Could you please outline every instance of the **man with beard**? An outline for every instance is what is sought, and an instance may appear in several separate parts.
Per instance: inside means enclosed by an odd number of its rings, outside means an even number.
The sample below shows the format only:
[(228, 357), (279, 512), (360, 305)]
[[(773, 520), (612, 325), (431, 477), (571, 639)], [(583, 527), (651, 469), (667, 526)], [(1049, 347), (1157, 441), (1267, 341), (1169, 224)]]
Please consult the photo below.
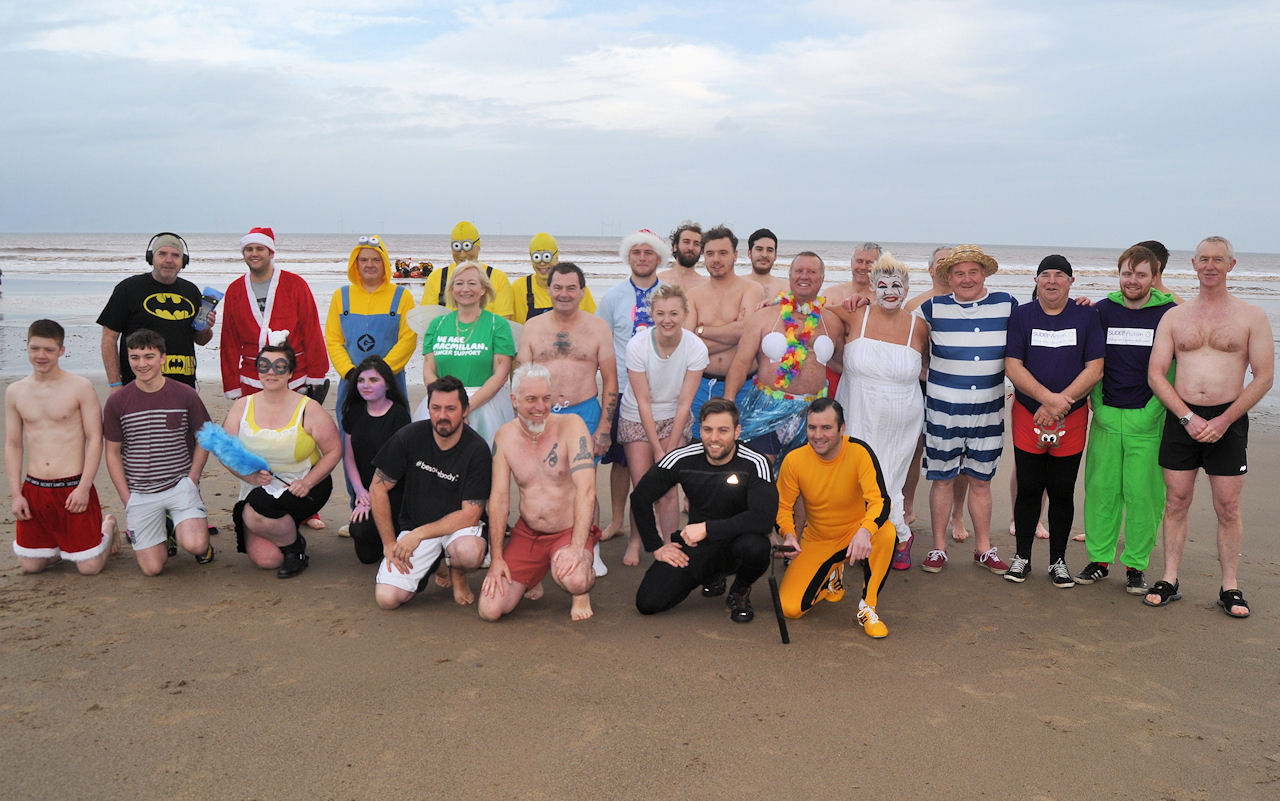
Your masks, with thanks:
[(1094, 305), (1103, 329), (1105, 344), (1103, 377), (1091, 394), (1092, 417), (1085, 456), (1084, 518), (1090, 562), (1075, 578), (1075, 583), (1088, 585), (1108, 576), (1123, 525), (1125, 545), (1120, 561), (1126, 566), (1126, 591), (1137, 596), (1147, 591), (1144, 573), (1156, 542), (1165, 500), (1165, 484), (1157, 461), (1165, 410), (1146, 381), (1156, 327), (1165, 314), (1174, 307), (1173, 296), (1153, 288), (1154, 278), (1159, 269), (1159, 257), (1143, 246), (1132, 246), (1118, 258), (1120, 289)]
[(742, 338), (725, 382), (724, 398), (736, 399), (742, 422), (742, 435), (755, 449), (774, 457), (802, 444), (805, 439), (804, 415), (809, 403), (828, 394), (826, 363), (833, 358), (840, 359), (845, 330), (837, 314), (824, 307), (824, 298), (819, 297), (825, 271), (821, 257), (807, 250), (793, 258), (789, 275), (789, 291), (783, 294), (778, 305), (757, 310), (745, 321)]
[[(602, 298), (596, 314), (607, 322), (612, 330), (619, 395), (625, 391), (629, 378), (625, 365), (626, 347), (634, 335), (654, 326), (650, 311), (652, 295), (661, 284), (657, 276), (658, 267), (665, 262), (669, 254), (667, 242), (649, 229), (640, 229), (623, 238), (618, 253), (631, 270), (629, 278), (611, 287)], [(602, 538), (609, 539), (617, 535), (624, 525), (627, 491), (631, 483), (622, 444), (617, 443), (618, 413), (615, 409), (611, 432), (612, 444), (602, 459), (603, 463), (610, 464), (611, 520), (605, 527)]]
[(1157, 291), (1171, 296), (1175, 304), (1183, 304), (1185, 300), (1166, 287), (1163, 280), (1163, 275), (1169, 259), (1170, 253), (1167, 247), (1161, 242), (1154, 240), (1146, 240), (1135, 245), (1146, 248), (1158, 258), (1158, 266), (1153, 283), (1153, 289)]
[[(487, 442), (465, 423), (469, 399), (461, 380), (446, 374), (427, 386), (430, 419), (409, 424), (396, 432), (374, 458), (375, 473), (370, 489), (372, 514), (385, 550), (376, 578), (375, 599), (382, 609), (394, 609), (411, 599), (426, 586), (428, 578), (447, 557), (451, 570), (454, 601), (465, 606), (476, 599), (461, 572), (479, 568), (486, 553), (483, 518), (490, 491), (492, 464)], [(403, 483), (401, 508), (392, 509), (390, 491)], [(505, 531), (505, 517), (497, 522), (499, 531)]]
[(752, 269), (750, 274), (745, 277), (759, 284), (763, 290), (766, 299), (771, 299), (788, 289), (787, 279), (770, 274), (776, 261), (778, 241), (776, 236), (769, 228), (761, 228), (752, 233), (748, 239), (748, 255)]
[[(588, 593), (595, 582), (591, 553), (599, 538), (599, 529), (591, 524), (595, 503), (595, 466), (587, 428), (576, 414), (552, 414), (551, 373), (541, 363), (522, 364), (513, 375), (511, 396), (517, 419), (504, 424), (495, 436), (491, 493), (489, 498), (491, 565), (484, 582), (478, 611), (482, 620), (495, 621), (514, 610), (527, 590), (539, 584), (549, 570), (556, 584), (572, 596), (571, 618), (576, 621), (593, 616)], [(505, 545), (503, 533), (511, 505), (510, 486), (513, 478), (517, 484), (519, 517)]]
[(708, 279), (695, 271), (695, 267), (701, 257), (703, 249), (703, 235), (699, 223), (686, 220), (671, 233), (670, 238), (671, 251), (675, 264), (670, 268), (659, 273), (657, 277), (661, 282), (682, 287), (687, 291)]
[[(706, 599), (724, 593), (727, 573), (735, 576), (726, 601), (732, 622), (747, 623), (755, 617), (749, 597), (752, 584), (768, 569), (770, 554), (768, 535), (778, 508), (778, 492), (772, 483), (769, 462), (760, 454), (737, 442), (741, 431), (737, 409), (733, 401), (717, 398), (706, 401), (701, 410), (700, 426), (701, 440), (670, 452), (647, 472), (631, 494), (633, 513), (646, 550), (653, 553), (655, 559), (637, 589), (636, 608), (643, 614), (654, 614), (679, 605), (697, 585), (703, 585), (702, 596)], [(679, 483), (689, 500), (689, 523), (679, 532), (658, 532), (652, 504)]]
[(725, 388), (725, 377), (737, 353), (737, 346), (742, 337), (745, 319), (760, 306), (765, 296), (757, 284), (735, 274), (738, 240), (731, 230), (722, 225), (709, 229), (703, 236), (703, 252), (709, 279), (687, 290), (690, 308), (686, 326), (702, 339), (708, 350), (709, 362), (702, 375), (691, 409), (691, 419), (698, 419), (701, 406), (710, 398), (723, 396)]
[(165, 339), (167, 356), (163, 366), (164, 375), (195, 388), (196, 382), (195, 345), (206, 345), (212, 337), (217, 312), (211, 312), (207, 326), (198, 332), (193, 326), (195, 316), (201, 305), (201, 292), (195, 284), (178, 276), (190, 259), (184, 239), (177, 234), (162, 231), (151, 239), (144, 257), (152, 271), (130, 277), (117, 284), (97, 320), (102, 327), (101, 353), (109, 388), (112, 393), (134, 379), (123, 340), (136, 330), (145, 329), (159, 333)]

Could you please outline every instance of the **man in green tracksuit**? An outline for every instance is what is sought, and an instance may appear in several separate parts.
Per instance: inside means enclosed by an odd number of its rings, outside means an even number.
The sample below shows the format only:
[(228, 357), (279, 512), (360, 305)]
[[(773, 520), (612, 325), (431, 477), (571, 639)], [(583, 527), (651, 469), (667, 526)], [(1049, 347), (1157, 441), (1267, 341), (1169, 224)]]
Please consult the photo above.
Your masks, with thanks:
[(1157, 461), (1166, 410), (1147, 384), (1147, 372), (1155, 331), (1163, 315), (1174, 306), (1173, 295), (1152, 288), (1159, 261), (1153, 252), (1138, 245), (1126, 250), (1118, 260), (1121, 289), (1095, 305), (1106, 337), (1103, 378), (1090, 394), (1093, 414), (1086, 453), (1084, 517), (1090, 563), (1074, 578), (1078, 584), (1089, 584), (1109, 575), (1109, 563), (1115, 558), (1122, 522), (1126, 545), (1120, 560), (1126, 567), (1126, 592), (1137, 595), (1147, 593), (1144, 572), (1156, 541), (1165, 503), (1165, 482)]

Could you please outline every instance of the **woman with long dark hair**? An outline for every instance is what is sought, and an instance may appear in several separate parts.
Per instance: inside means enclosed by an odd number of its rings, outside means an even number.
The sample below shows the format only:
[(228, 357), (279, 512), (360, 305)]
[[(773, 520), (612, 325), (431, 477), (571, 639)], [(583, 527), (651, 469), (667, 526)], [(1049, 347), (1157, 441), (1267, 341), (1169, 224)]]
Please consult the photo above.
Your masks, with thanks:
[[(396, 431), (410, 423), (410, 412), (407, 400), (389, 365), (379, 356), (368, 356), (350, 371), (341, 409), (344, 449), (343, 463), (347, 480), (353, 489), (353, 505), (348, 528), (358, 560), (364, 564), (376, 564), (383, 556), (383, 544), (372, 517), (369, 489), (374, 473), (373, 460), (381, 447)], [(391, 493), (393, 518), (399, 510), (400, 494), (398, 486)]]

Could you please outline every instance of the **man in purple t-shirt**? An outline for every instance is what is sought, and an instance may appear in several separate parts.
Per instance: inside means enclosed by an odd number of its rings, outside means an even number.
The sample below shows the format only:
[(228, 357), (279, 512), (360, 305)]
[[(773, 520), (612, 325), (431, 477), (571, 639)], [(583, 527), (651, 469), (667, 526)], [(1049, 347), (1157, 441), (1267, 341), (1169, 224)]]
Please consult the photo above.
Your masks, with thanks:
[(195, 431), (211, 418), (195, 389), (164, 376), (161, 371), (166, 359), (165, 339), (150, 329), (137, 329), (126, 338), (128, 364), (136, 379), (111, 394), (105, 406), (103, 430), (106, 441), (106, 459), (109, 475), (126, 509), (129, 541), (144, 575), (155, 576), (163, 570), (168, 558), (166, 516), (174, 523), (176, 541), (201, 564), (212, 562), (215, 554), (210, 543), (206, 509), (199, 492), (199, 480), (209, 453), (196, 443)]
[(1074, 488), (1085, 443), (1088, 419), (1087, 396), (1102, 376), (1105, 344), (1099, 319), (1093, 309), (1069, 302), (1069, 289), (1074, 280), (1070, 263), (1060, 255), (1045, 256), (1036, 272), (1036, 298), (1014, 310), (1009, 322), (1004, 371), (1015, 386), (1011, 431), (1015, 450), (1017, 493), (1013, 506), (1018, 551), (1005, 578), (1021, 584), (1030, 572), (1030, 557), (1043, 494), (1047, 491), (1050, 540), (1050, 578), (1056, 587), (1069, 588), (1075, 583), (1064, 559), (1074, 515)]

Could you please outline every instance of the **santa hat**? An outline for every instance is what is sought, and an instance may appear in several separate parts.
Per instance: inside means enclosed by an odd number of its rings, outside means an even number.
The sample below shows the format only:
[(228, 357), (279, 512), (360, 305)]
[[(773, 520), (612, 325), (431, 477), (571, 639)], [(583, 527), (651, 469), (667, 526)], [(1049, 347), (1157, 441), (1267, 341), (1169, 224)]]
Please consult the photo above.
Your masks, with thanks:
[(670, 258), (670, 251), (666, 239), (657, 235), (651, 230), (646, 228), (638, 230), (622, 239), (619, 252), (622, 262), (629, 262), (629, 255), (632, 248), (640, 244), (650, 245), (659, 256), (663, 264)]
[(276, 248), (274, 234), (271, 228), (267, 227), (256, 227), (251, 229), (249, 233), (242, 237), (239, 242), (242, 252), (245, 247), (251, 244), (256, 244), (265, 246), (275, 254)]

